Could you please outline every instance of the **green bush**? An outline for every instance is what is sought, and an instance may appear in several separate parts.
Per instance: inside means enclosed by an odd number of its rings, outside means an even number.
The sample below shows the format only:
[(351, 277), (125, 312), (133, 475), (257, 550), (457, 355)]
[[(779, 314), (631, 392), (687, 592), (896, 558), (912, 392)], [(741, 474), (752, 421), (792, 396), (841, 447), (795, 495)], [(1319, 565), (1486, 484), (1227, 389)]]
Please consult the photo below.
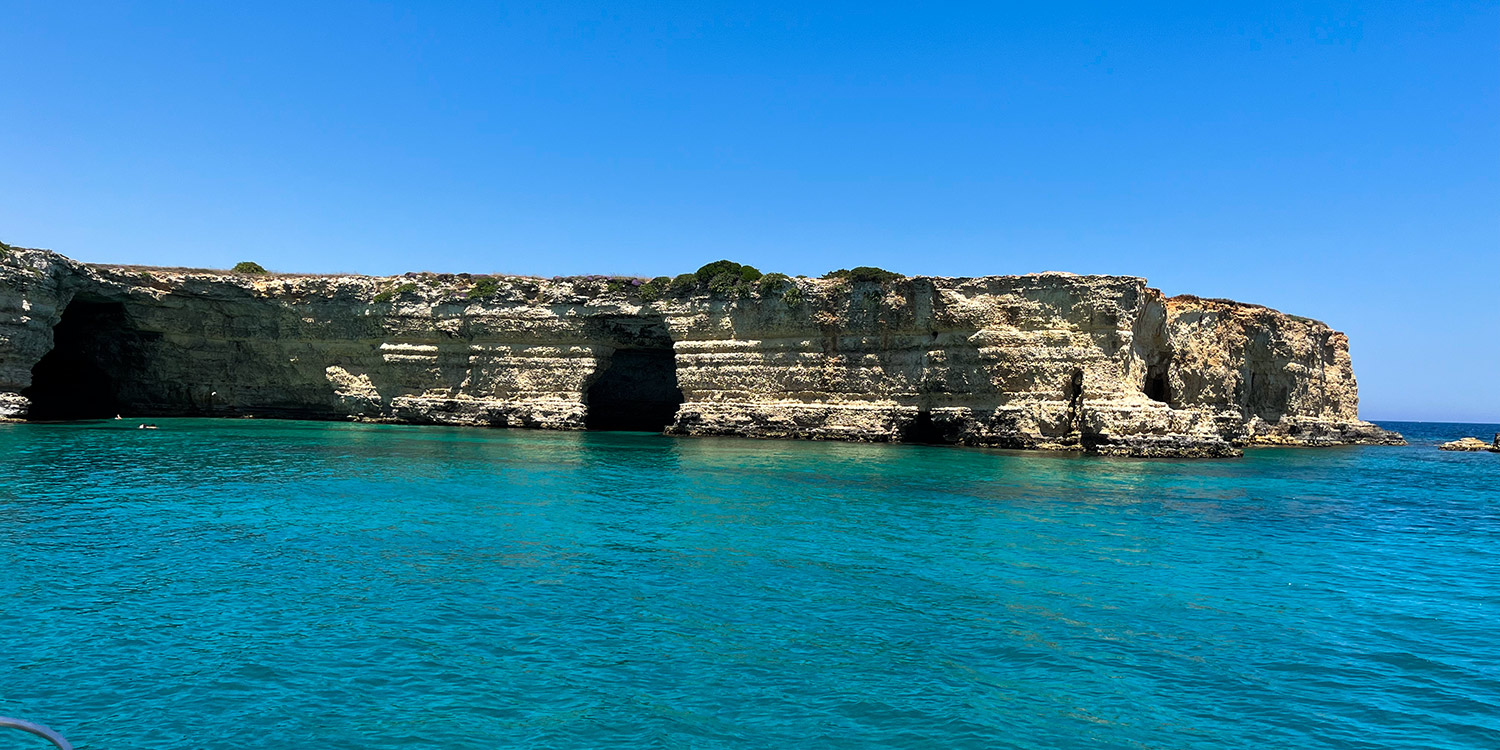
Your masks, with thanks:
[(761, 277), (757, 286), (758, 293), (762, 296), (768, 296), (781, 289), (784, 284), (790, 281), (790, 277), (784, 274), (772, 272)]
[(383, 303), (393, 301), (396, 297), (405, 295), (416, 292), (418, 288), (417, 284), (413, 282), (406, 282), (392, 288), (386, 289), (374, 296), (373, 301), (377, 303)]
[(783, 300), (788, 307), (795, 307), (803, 301), (803, 294), (801, 288), (796, 285), (792, 285), (783, 296)]
[(907, 278), (901, 274), (874, 267), (861, 266), (851, 269), (841, 269), (824, 274), (823, 279), (840, 279), (855, 283), (866, 282), (883, 283)]
[(682, 294), (692, 290), (698, 285), (698, 279), (696, 275), (691, 273), (687, 273), (678, 275), (671, 280), (669, 291), (674, 294)]
[(498, 292), (499, 286), (499, 281), (492, 277), (482, 277), (476, 280), (465, 296), (470, 300), (479, 300), (487, 298)]
[(232, 269), (233, 273), (247, 274), (264, 275), (269, 273), (265, 268), (256, 262), (248, 261), (243, 261), (236, 264)]
[(659, 299), (670, 289), (673, 279), (665, 276), (661, 276), (652, 279), (640, 285), (637, 290), (640, 297), (646, 301), (654, 301)]
[(711, 292), (718, 293), (728, 293), (732, 291), (740, 281), (739, 277), (733, 273), (729, 272), (723, 272), (712, 277), (708, 282), (708, 287)]
[(705, 265), (696, 271), (694, 275), (699, 282), (711, 282), (714, 278), (726, 274), (732, 275), (735, 279), (747, 282), (753, 282), (761, 278), (762, 274), (759, 270), (751, 266), (744, 265), (727, 260), (720, 260)]

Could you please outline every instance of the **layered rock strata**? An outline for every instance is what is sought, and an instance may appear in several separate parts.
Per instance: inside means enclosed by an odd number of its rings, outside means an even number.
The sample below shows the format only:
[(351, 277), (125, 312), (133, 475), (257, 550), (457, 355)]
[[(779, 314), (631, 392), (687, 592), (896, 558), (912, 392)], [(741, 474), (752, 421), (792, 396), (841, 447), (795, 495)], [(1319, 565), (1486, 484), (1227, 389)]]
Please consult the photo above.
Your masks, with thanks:
[(639, 424), (677, 434), (942, 443), (1067, 450), (1138, 456), (1231, 456), (1248, 444), (1321, 445), (1401, 442), (1400, 436), (1357, 419), (1357, 391), (1345, 336), (1318, 322), (1251, 305), (1190, 297), (1166, 298), (1139, 278), (1054, 273), (974, 278), (917, 277), (880, 283), (805, 279), (768, 280), (749, 292), (714, 292), (691, 283), (664, 290), (629, 279), (492, 277), (410, 274), (401, 277), (248, 275), (212, 271), (85, 265), (43, 250), (0, 251), (0, 417), (44, 419), (130, 414), (289, 417), (565, 429)]

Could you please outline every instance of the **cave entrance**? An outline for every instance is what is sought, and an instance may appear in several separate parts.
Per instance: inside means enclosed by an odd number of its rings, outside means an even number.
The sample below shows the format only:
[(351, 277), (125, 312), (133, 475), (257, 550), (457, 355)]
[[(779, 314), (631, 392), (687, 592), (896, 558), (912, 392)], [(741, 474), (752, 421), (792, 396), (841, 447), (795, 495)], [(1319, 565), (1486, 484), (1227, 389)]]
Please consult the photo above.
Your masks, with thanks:
[(952, 444), (957, 442), (955, 426), (948, 423), (940, 423), (934, 420), (930, 411), (921, 410), (914, 419), (902, 428), (899, 433), (899, 441), (905, 443), (937, 445)]
[(1171, 404), (1171, 396), (1167, 365), (1150, 367), (1144, 380), (1143, 391), (1146, 396), (1154, 401)]
[(677, 384), (675, 358), (671, 348), (617, 349), (586, 392), (586, 407), (585, 426), (587, 430), (661, 432), (671, 425), (684, 398)]
[(119, 391), (126, 360), (122, 347), (131, 331), (123, 304), (119, 303), (74, 300), (64, 311), (59, 322), (53, 329), (54, 346), (32, 369), (32, 385), (20, 392), (31, 401), (28, 419), (41, 421), (70, 420), (109, 418), (122, 412)]

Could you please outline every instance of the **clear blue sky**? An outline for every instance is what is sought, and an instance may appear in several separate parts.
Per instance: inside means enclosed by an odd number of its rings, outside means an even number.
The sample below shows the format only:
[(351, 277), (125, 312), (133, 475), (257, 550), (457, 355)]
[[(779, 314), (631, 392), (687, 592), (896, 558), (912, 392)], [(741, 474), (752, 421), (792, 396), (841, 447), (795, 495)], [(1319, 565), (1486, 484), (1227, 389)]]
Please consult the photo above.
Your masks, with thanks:
[(675, 274), (722, 257), (795, 274), (872, 264), (912, 274), (969, 275), (1053, 270), (1141, 275), (1166, 292), (1231, 297), (1318, 318), (1350, 334), (1366, 418), (1500, 421), (1500, 6), (1496, 2), (1262, 5), (1126, 3), (1095, 5), (658, 4), (646, 9), (558, 3), (91, 3), (0, 2), (0, 240), (93, 261), (223, 267), (245, 258), (290, 271)]

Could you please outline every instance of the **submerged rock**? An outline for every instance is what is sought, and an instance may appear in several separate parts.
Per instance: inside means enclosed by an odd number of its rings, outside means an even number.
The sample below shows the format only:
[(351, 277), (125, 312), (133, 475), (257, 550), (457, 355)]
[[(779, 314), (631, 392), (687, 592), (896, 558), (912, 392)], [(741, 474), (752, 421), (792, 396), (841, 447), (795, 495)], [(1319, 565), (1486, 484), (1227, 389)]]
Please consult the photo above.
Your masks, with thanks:
[(295, 275), (88, 265), (46, 251), (15, 249), (0, 257), (0, 417), (43, 419), (107, 416), (231, 415), (569, 429), (646, 429), (677, 434), (935, 443), (1078, 451), (1112, 455), (1214, 457), (1238, 455), (1246, 445), (1401, 444), (1400, 436), (1359, 419), (1357, 390), (1345, 336), (1320, 322), (1232, 301), (1165, 296), (1139, 278), (1056, 273), (971, 278), (791, 279), (775, 275), (751, 286), (599, 277), (542, 278), (419, 274), (389, 277)]

